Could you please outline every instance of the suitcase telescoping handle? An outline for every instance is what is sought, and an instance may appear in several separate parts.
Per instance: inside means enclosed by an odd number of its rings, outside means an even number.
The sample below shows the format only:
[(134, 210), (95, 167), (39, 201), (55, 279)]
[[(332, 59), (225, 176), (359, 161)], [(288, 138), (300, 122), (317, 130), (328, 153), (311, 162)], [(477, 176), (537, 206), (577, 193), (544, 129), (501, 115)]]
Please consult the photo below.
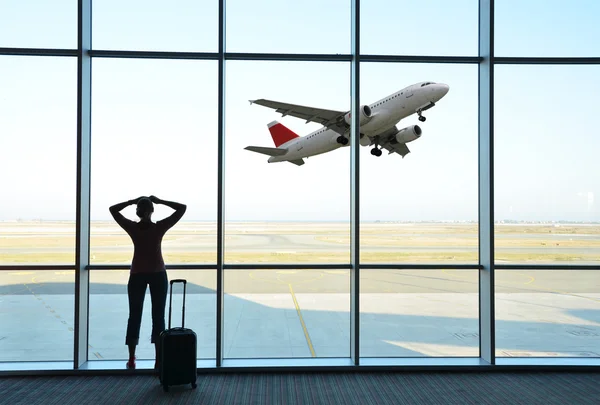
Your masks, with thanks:
[(170, 281), (170, 293), (169, 314), (169, 324), (168, 326), (170, 330), (171, 328), (171, 324), (172, 306), (173, 284), (176, 283), (183, 283), (184, 288), (183, 293), (183, 298), (182, 319), (182, 328), (184, 327), (185, 313), (185, 302), (186, 290), (187, 280), (183, 279), (175, 279)]

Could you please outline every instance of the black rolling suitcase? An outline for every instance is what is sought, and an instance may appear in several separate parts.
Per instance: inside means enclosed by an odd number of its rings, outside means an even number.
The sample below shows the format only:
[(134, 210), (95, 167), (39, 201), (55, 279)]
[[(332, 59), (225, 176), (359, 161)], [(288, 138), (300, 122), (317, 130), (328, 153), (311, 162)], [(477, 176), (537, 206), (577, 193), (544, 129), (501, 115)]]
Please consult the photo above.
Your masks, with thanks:
[[(168, 324), (169, 328), (161, 333), (159, 339), (159, 378), (164, 390), (168, 391), (170, 385), (192, 384), (192, 388), (196, 388), (197, 366), (197, 336), (195, 332), (190, 329), (184, 327), (185, 315), (185, 298), (187, 281), (180, 279), (170, 280), (169, 320)], [(183, 283), (183, 303), (182, 326), (172, 328), (171, 324), (173, 283)]]

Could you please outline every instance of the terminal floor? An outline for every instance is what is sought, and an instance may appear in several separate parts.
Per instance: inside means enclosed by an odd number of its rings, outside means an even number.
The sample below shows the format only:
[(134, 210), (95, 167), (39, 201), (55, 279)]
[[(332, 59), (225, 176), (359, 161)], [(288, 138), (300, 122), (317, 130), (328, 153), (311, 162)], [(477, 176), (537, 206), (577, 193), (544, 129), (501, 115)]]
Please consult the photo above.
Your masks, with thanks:
[(42, 377), (13, 377), (0, 379), (0, 404), (50, 404), (91, 404), (226, 404), (340, 404), (346, 405), (425, 404), (597, 404), (600, 396), (600, 374), (587, 372), (507, 373), (503, 372), (473, 373), (401, 373), (397, 372), (343, 373), (315, 373), (256, 373), (234, 374), (202, 374), (198, 376), (198, 387), (193, 391), (189, 385), (172, 387), (168, 393), (164, 393), (155, 376), (64, 376)]

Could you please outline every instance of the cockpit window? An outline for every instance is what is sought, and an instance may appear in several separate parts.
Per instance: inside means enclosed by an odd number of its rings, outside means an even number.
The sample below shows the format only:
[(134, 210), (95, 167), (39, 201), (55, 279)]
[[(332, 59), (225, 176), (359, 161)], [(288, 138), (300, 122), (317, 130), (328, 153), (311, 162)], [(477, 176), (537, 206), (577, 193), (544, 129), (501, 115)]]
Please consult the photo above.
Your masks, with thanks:
[(421, 83), (421, 87), (422, 87), (429, 85), (434, 83), (432, 82), (426, 82), (422, 84)]

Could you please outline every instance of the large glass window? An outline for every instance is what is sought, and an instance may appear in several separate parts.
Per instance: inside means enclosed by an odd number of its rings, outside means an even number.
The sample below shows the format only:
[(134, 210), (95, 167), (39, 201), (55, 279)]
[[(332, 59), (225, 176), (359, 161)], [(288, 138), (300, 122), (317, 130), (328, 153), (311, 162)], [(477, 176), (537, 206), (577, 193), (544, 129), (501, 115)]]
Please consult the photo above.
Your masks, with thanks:
[(450, 2), (443, 0), (429, 0), (425, 2), (410, 0), (381, 0), (379, 1), (362, 1), (360, 13), (361, 53), (368, 54), (436, 55), (463, 56), (472, 56), (478, 54), (478, 0), (454, 0)]
[(11, 0), (3, 0), (0, 4), (0, 47), (45, 48), (68, 48), (72, 49), (77, 47), (77, 2), (64, 0), (54, 1), (35, 0), (31, 1)]
[(345, 53), (350, 53), (350, 21), (351, 9), (349, 0), (329, 0), (325, 2), (317, 0), (308, 0), (300, 2), (288, 2), (276, 4), (269, 0), (257, 0), (250, 2), (243, 0), (228, 0), (226, 4), (226, 44), (228, 52), (297, 53)]
[[(275, 62), (227, 62), (225, 211), (226, 221), (225, 255), (227, 263), (349, 263), (349, 207), (350, 189), (349, 148), (336, 148), (338, 133), (325, 130), (322, 125), (291, 116), (283, 116), (274, 109), (248, 101), (258, 99), (345, 112), (349, 110), (349, 65), (344, 63), (327, 63), (313, 62), (297, 63)], [(329, 144), (335, 150), (316, 156), (271, 163), (271, 156), (244, 149), (249, 146), (264, 148), (265, 153), (301, 153), (303, 148), (327, 149)], [(295, 136), (304, 136), (303, 143), (288, 144)], [(287, 158), (282, 155), (273, 155), (277, 158)]]
[(348, 270), (257, 270), (228, 270), (225, 275), (224, 332), (224, 358), (292, 358), (349, 357), (350, 353), (349, 274)]
[(0, 87), (2, 91), (0, 102), (0, 186), (4, 196), (0, 205), (0, 264), (73, 264), (75, 260), (75, 216), (77, 121), (76, 62), (74, 58), (28, 57), (0, 56)]
[(94, 49), (111, 50), (156, 51), (201, 52), (216, 52), (218, 47), (218, 0), (185, 0), (171, 3), (154, 0), (130, 0), (123, 2), (116, 0), (92, 1), (93, 8), (92, 13), (93, 22), (92, 27), (93, 45)]
[(600, 3), (593, 0), (577, 0), (566, 2), (554, 0), (531, 0), (527, 1), (513, 0), (495, 1), (495, 37), (495, 56), (542, 57), (569, 57), (600, 56), (600, 27), (597, 23), (597, 17), (600, 13)]
[[(346, 141), (352, 70), (350, 62), (247, 60), (252, 54), (350, 55), (352, 47), (352, 1), (345, 0), (286, 2), (226, 0), (224, 39), (219, 32), (219, 0), (177, 2), (92, 0), (92, 42), (94, 50), (123, 51), (120, 57), (92, 56), (91, 115), (78, 107), (78, 66), (76, 57), (33, 56), (77, 47), (78, 2), (0, 1), (0, 51), (32, 56), (0, 56), (0, 188), (5, 194), (0, 205), (0, 362), (73, 361), (77, 198), (81, 198), (83, 219), (90, 213), (90, 283), (88, 337), (88, 359), (125, 361), (129, 269), (135, 247), (108, 212), (111, 205), (149, 195), (188, 205), (185, 215), (163, 238), (162, 249), (166, 265), (186, 264), (191, 270), (168, 270), (169, 279), (187, 278), (186, 323), (198, 336), (198, 358), (214, 362), (218, 342), (224, 359), (350, 358), (352, 341), (351, 292), (351, 155)], [(505, 0), (494, 2), (494, 101), (493, 186), (495, 279), (494, 283), (495, 336), (491, 343), (497, 357), (543, 357), (600, 358), (598, 271), (588, 269), (600, 263), (600, 218), (595, 97), (600, 91), (600, 68), (590, 60), (559, 59), (557, 64), (507, 65), (502, 57), (600, 57), (597, 1), (585, 0), (570, 2)], [(480, 355), (480, 312), (492, 303), (479, 302), (479, 269), (479, 243), (479, 166), (486, 155), (479, 152), (479, 65), (475, 64), (362, 62), (360, 68), (360, 106), (367, 120), (361, 127), (360, 165), (359, 340), (361, 358), (476, 357)], [(360, 52), (365, 56), (475, 57), (487, 22), (479, 20), (478, 0), (383, 1), (360, 4)], [(91, 123), (90, 207), (86, 196), (77, 196), (78, 119)], [(147, 289), (137, 355), (140, 360), (152, 360), (150, 295)], [(226, 45), (224, 109), (219, 108), (219, 39)], [(217, 247), (224, 252), (223, 308), (217, 308)], [(224, 246), (217, 246), (217, 196), (223, 191)], [(182, 297), (179, 285), (173, 296), (173, 326), (180, 326)], [(224, 165), (219, 167), (219, 122), (224, 119)], [(158, 221), (173, 213), (170, 208), (156, 204), (152, 220)], [(140, 51), (162, 51), (164, 59), (140, 59)], [(134, 204), (122, 210), (126, 217), (137, 222)], [(217, 341), (217, 319), (222, 319), (222, 343)], [(555, 270), (556, 264), (575, 265), (571, 270)], [(545, 270), (517, 269), (541, 264)]]
[(596, 270), (495, 270), (496, 344), (496, 356), (501, 357), (600, 357), (600, 347), (597, 340), (600, 335), (600, 299), (599, 288), (600, 274)]
[[(373, 116), (370, 126), (380, 118), (391, 129), (384, 133), (385, 126), (373, 128), (371, 133), (364, 131), (371, 139), (365, 145), (378, 141), (378, 146), (384, 146), (381, 157), (371, 155), (374, 144), (361, 148), (360, 178), (361, 182), (361, 263), (449, 262), (474, 263), (478, 261), (477, 235), (478, 231), (478, 192), (477, 65), (397, 64), (363, 63), (361, 67), (361, 104), (370, 106)], [(406, 129), (407, 133), (420, 135), (415, 140), (398, 143), (392, 124), (401, 117), (405, 117), (395, 126), (399, 130)], [(419, 121), (415, 110), (424, 106), (429, 107), (432, 102), (435, 106), (424, 111), (425, 122)], [(450, 86), (447, 94), (437, 88), (439, 84)]]
[(479, 355), (478, 278), (478, 270), (368, 270), (362, 269), (360, 275), (360, 352), (362, 357), (475, 357)]
[[(600, 189), (596, 174), (600, 171), (600, 162), (597, 157), (598, 143), (595, 118), (597, 113), (594, 95), (600, 92), (599, 68), (595, 66), (523, 66), (496, 66), (495, 81), (495, 218), (496, 262), (528, 262), (594, 264), (600, 260), (600, 225), (600, 211), (596, 196), (600, 195)], [(565, 97), (577, 101), (572, 103), (559, 101)]]
[(9, 361), (73, 361), (74, 327), (74, 271), (58, 270), (32, 271), (21, 271), (16, 269), (8, 271), (0, 271), (0, 323), (2, 327), (0, 334), (0, 362)]
[[(216, 63), (202, 61), (94, 60), (92, 90), (92, 144), (91, 263), (130, 263), (133, 252), (133, 246), (129, 237), (113, 220), (108, 210), (111, 205), (142, 196), (154, 195), (162, 199), (186, 204), (188, 208), (182, 220), (167, 232), (161, 245), (166, 264), (185, 263), (216, 263), (217, 133), (216, 78)], [(153, 220), (160, 220), (174, 212), (170, 208), (156, 204)], [(138, 221), (133, 205), (122, 211), (127, 218)]]

